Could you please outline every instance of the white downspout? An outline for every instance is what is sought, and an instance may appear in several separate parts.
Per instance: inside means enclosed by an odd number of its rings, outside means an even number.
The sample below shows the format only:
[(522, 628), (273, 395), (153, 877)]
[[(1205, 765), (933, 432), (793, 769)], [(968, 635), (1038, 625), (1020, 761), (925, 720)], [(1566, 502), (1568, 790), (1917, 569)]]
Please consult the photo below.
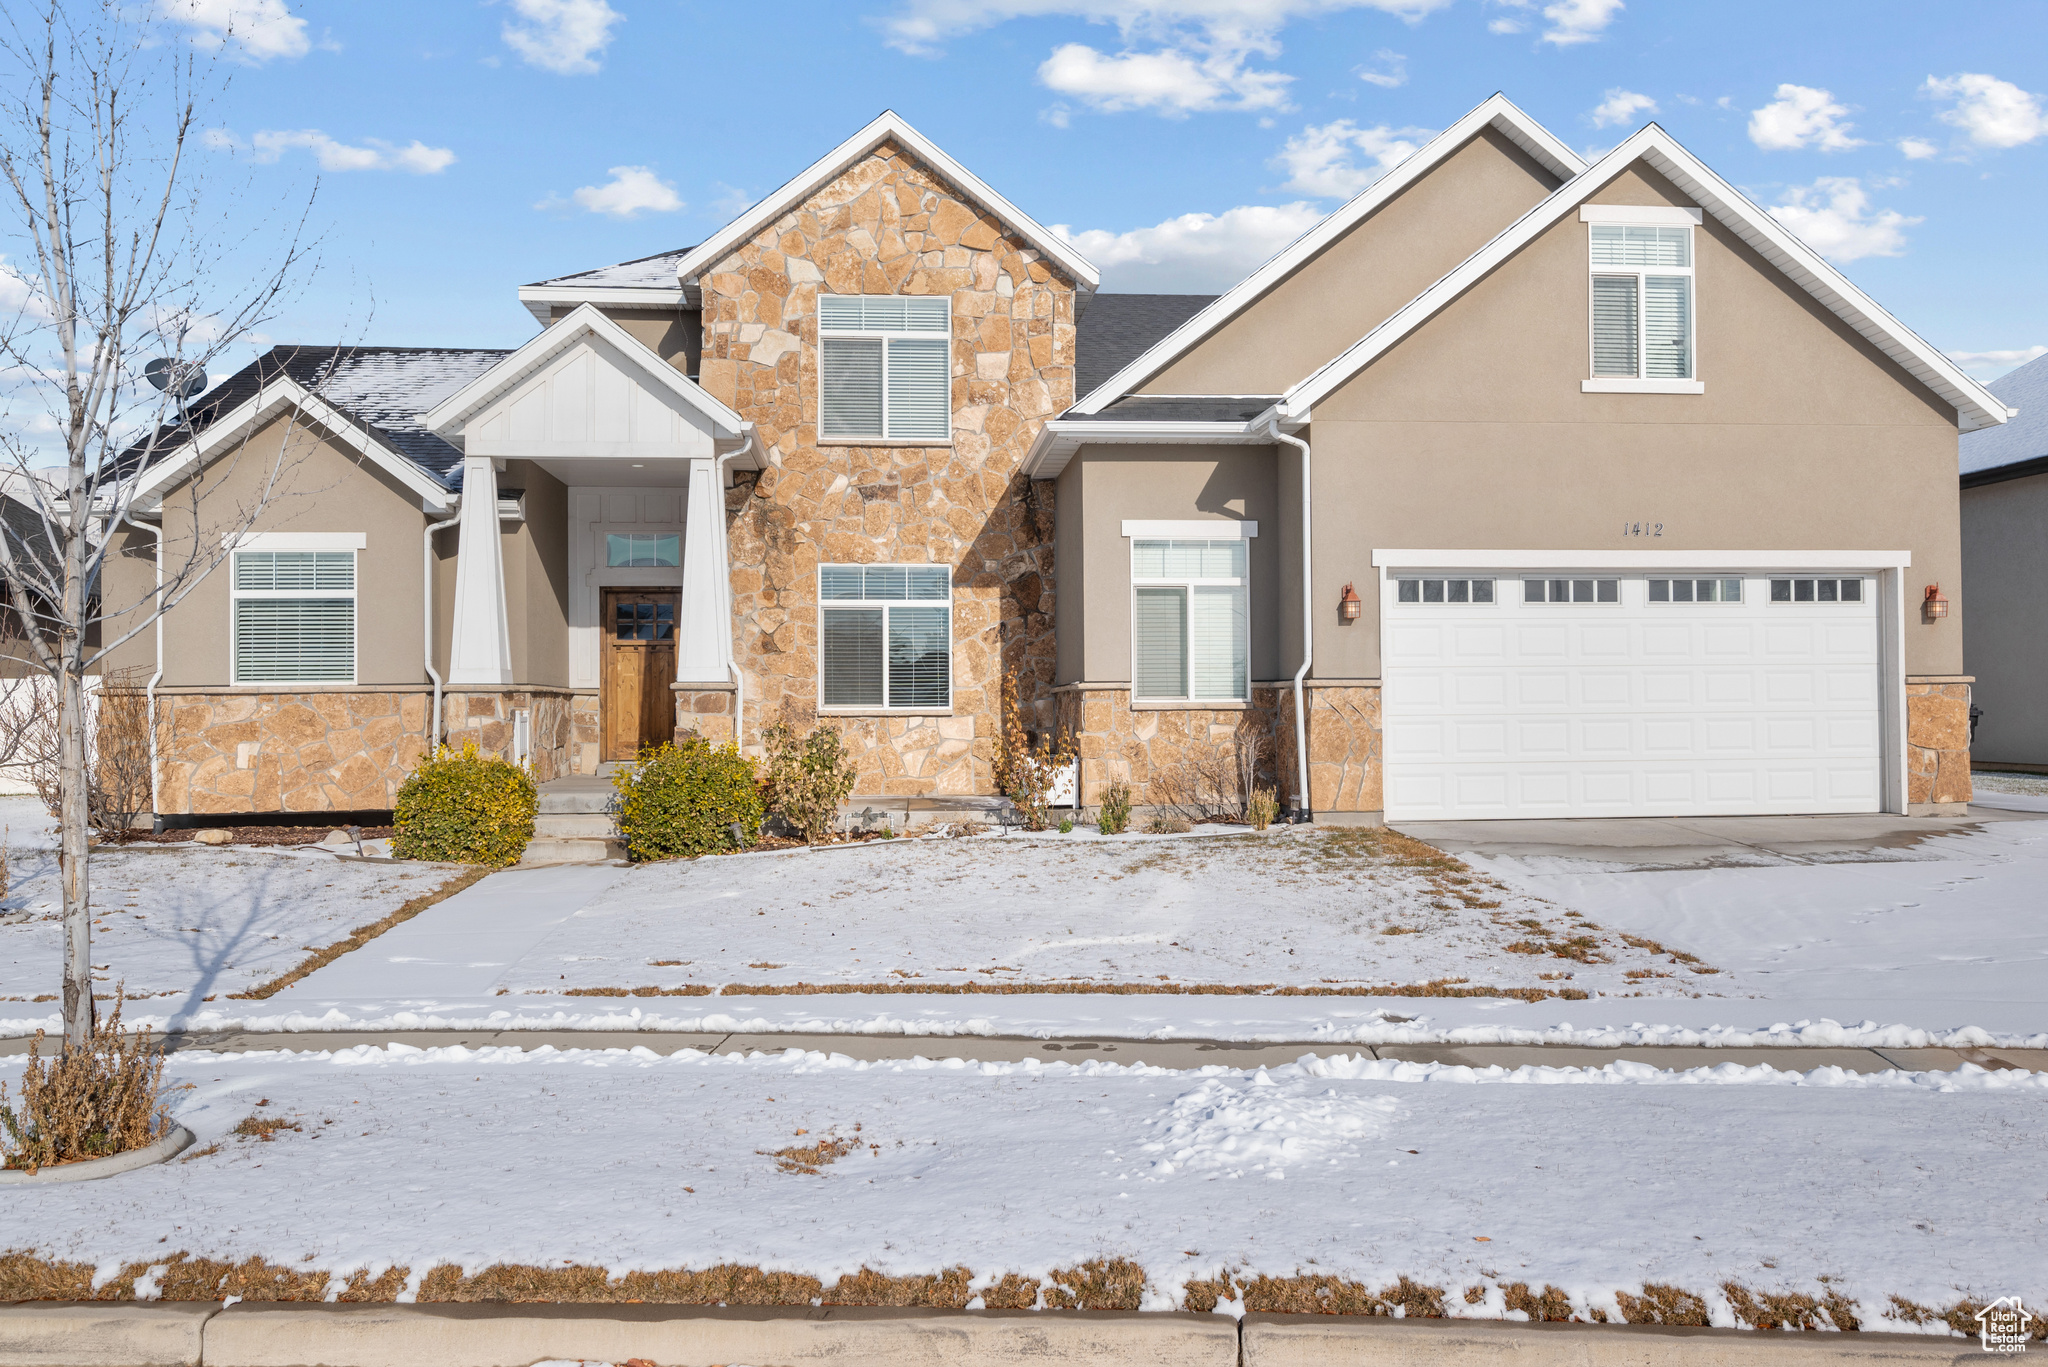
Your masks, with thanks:
[(1309, 442), (1282, 432), (1277, 412), (1268, 422), (1268, 432), (1275, 440), (1295, 446), (1300, 452), (1301, 461), (1303, 658), (1292, 680), (1297, 761), (1296, 821), (1307, 820), (1311, 816), (1303, 680), (1313, 661), (1312, 528), (1311, 449)]
[(153, 627), (155, 642), (155, 668), (146, 686), (146, 718), (149, 731), (149, 757), (151, 780), (151, 813), (153, 818), (160, 818), (159, 793), (157, 719), (155, 704), (156, 691), (164, 672), (163, 617), (161, 597), (163, 581), (163, 531), (161, 527), (145, 528), (124, 512), (120, 520), (138, 532), (149, 531), (155, 538), (155, 591), (153, 597), (156, 607)]
[(430, 755), (440, 742), (443, 696), (443, 678), (434, 666), (434, 602), (435, 596), (433, 539), (436, 532), (455, 525), (460, 519), (459, 504), (447, 520), (428, 525), (423, 533), (423, 654), (425, 670), (432, 681), (433, 696), (428, 751)]
[(727, 665), (735, 684), (733, 724), (735, 748), (742, 748), (744, 709), (744, 674), (738, 667), (732, 641), (736, 629), (734, 621), (734, 600), (730, 577), (730, 556), (729, 529), (722, 505), (726, 462), (757, 449), (755, 432), (750, 428), (741, 447), (714, 461), (714, 490), (722, 502), (718, 513), (721, 537), (720, 571), (723, 582), (727, 621), (726, 645)]

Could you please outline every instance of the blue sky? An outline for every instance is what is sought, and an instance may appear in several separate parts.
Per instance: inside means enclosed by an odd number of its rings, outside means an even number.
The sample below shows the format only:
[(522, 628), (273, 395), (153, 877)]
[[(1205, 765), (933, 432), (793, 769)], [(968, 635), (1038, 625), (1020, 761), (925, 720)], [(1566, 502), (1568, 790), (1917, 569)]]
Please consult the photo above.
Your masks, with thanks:
[(1577, 148), (1603, 150), (1652, 117), (1837, 262), (1903, 320), (1988, 379), (2048, 345), (2048, 275), (2039, 228), (2048, 206), (2048, 10), (2040, 0), (1929, 4), (1768, 0), (1121, 0), (840, 0), (836, 3), (709, 4), (686, 0), (304, 0), (159, 0), (185, 35), (215, 44), (231, 11), (235, 29), (222, 50), (233, 81), (206, 118), (213, 185), (267, 209), (318, 185), (324, 271), (266, 331), (281, 340), (514, 346), (535, 328), (513, 294), (519, 283), (694, 243), (890, 105), (1042, 223), (1066, 225), (1104, 269), (1104, 288), (1215, 292), (1284, 244), (1419, 140), (1499, 89)]

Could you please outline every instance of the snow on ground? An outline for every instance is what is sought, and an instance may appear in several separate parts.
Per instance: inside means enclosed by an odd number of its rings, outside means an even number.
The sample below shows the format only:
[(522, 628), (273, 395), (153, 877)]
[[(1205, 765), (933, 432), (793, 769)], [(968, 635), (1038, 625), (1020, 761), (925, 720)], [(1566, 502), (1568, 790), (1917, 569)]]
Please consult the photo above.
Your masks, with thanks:
[(927, 840), (800, 856), (710, 858), (640, 867), (521, 956), (497, 984), (513, 993), (609, 988), (745, 985), (998, 983), (1261, 985), (1349, 989), (1449, 980), (1495, 987), (1678, 995), (1729, 990), (1722, 978), (1624, 943), (1561, 906), (1510, 894), (1390, 831), (1274, 833), (1112, 842), (996, 837)]
[[(471, 1273), (497, 1262), (634, 1270), (748, 1264), (833, 1279), (865, 1265), (896, 1276), (967, 1266), (981, 1282), (1111, 1256), (1145, 1267), (1149, 1308), (1172, 1308), (1187, 1280), (1222, 1273), (1323, 1274), (1381, 1287), (1403, 1274), (1444, 1288), (1454, 1314), (1500, 1315), (1500, 1291), (1468, 1307), (1465, 1287), (1556, 1283), (1583, 1309), (1616, 1310), (1613, 1293), (1657, 1281), (1699, 1292), (1730, 1322), (1720, 1283), (1821, 1295), (1826, 1284), (1861, 1302), (1865, 1328), (1905, 1328), (1880, 1316), (1894, 1293), (1926, 1305), (2048, 1291), (2048, 1208), (2037, 1198), (2048, 1155), (2048, 1074), (1785, 1072), (1763, 1067), (1472, 1070), (1334, 1056), (1258, 1072), (1055, 1064), (859, 1063), (817, 1054), (734, 1056), (362, 1047), (337, 1054), (173, 1055), (178, 1114), (201, 1141), (190, 1157), (107, 1181), (16, 1189), (0, 1207), (0, 1246), (115, 1269), (177, 1253), (335, 1272), (458, 1263)], [(857, 1134), (860, 1146), (817, 1175), (778, 1171), (772, 1150)], [(227, 1134), (252, 1113), (297, 1124), (266, 1143)]]
[[(440, 884), (449, 874), (443, 866), (400, 866), (345, 862), (311, 847), (216, 849), (192, 845), (95, 846), (91, 858), (94, 919), (92, 953), (96, 990), (110, 994), (121, 983), (129, 995), (177, 999), (158, 1004), (155, 1012), (183, 1010), (271, 980), (301, 963), (310, 950), (332, 942)], [(61, 982), (61, 903), (53, 824), (35, 801), (0, 800), (0, 818), (7, 823), (11, 882), (0, 915), (25, 912), (27, 919), (0, 923), (0, 1002), (24, 1002), (54, 994)], [(140, 1005), (130, 1016), (153, 1013)]]

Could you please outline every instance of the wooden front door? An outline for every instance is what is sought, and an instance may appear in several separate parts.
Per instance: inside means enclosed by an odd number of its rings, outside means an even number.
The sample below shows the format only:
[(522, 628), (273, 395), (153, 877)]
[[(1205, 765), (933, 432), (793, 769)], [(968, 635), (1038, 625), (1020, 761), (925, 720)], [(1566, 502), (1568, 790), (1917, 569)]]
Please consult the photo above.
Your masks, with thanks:
[(671, 686), (676, 672), (676, 619), (679, 595), (672, 590), (606, 589), (603, 594), (604, 647), (600, 698), (604, 761), (631, 761), (644, 749), (674, 739), (675, 705)]

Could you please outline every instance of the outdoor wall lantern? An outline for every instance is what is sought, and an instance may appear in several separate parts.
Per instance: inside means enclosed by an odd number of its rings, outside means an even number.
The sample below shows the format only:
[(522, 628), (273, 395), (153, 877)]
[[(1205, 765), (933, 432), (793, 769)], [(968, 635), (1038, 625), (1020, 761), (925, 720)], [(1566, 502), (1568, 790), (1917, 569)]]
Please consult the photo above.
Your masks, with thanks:
[(1928, 584), (1925, 589), (1923, 604), (1923, 613), (1926, 621), (1930, 622), (1947, 617), (1949, 609), (1948, 600), (1940, 594), (1939, 584)]
[(1341, 622), (1347, 625), (1358, 620), (1362, 614), (1362, 602), (1353, 585), (1348, 582), (1344, 587), (1339, 606), (1339, 615)]

